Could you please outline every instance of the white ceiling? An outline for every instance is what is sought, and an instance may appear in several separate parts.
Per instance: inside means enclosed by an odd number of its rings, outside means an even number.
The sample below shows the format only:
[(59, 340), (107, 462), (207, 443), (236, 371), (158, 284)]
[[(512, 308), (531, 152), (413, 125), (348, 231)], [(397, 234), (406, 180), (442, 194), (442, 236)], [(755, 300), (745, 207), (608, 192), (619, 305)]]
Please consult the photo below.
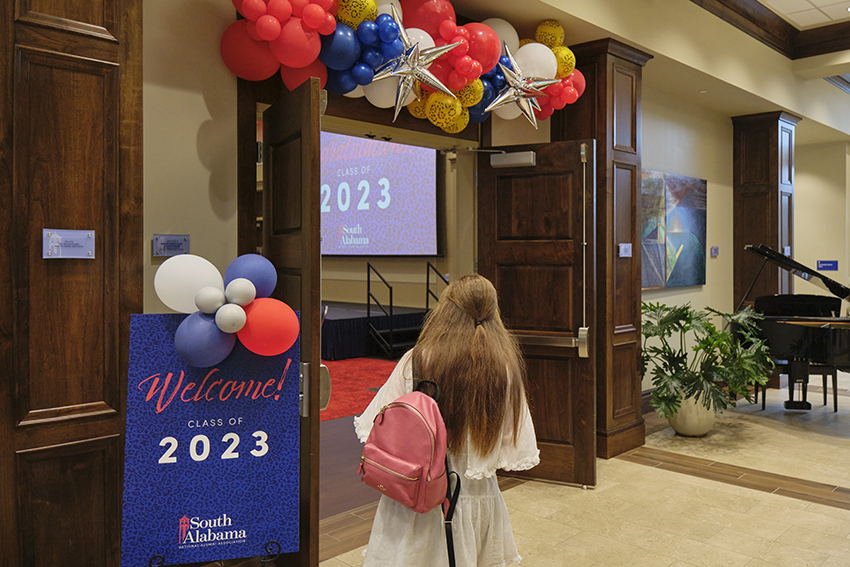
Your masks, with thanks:
[(824, 0), (759, 0), (759, 2), (800, 30), (827, 25), (843, 21), (850, 20), (850, 1)]

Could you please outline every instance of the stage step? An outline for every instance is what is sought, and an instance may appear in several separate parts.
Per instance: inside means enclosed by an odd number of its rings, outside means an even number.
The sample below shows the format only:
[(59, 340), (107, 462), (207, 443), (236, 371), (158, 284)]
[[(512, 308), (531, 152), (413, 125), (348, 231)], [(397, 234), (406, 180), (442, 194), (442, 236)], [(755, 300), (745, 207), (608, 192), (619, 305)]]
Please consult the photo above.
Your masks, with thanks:
[[(391, 329), (371, 330), (376, 343), (385, 354), (392, 359), (397, 358), (403, 354), (415, 345), (421, 330), (421, 326), (410, 326)], [(390, 340), (392, 336), (392, 344), (390, 347)]]

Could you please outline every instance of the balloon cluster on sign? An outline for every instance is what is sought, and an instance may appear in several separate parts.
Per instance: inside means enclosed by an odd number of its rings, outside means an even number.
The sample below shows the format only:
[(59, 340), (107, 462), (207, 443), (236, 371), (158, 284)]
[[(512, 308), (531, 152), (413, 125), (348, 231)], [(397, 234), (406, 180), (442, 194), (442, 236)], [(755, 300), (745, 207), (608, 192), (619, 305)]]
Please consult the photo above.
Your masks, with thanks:
[(299, 322), (296, 314), (287, 304), (269, 297), (277, 284), (276, 270), (269, 260), (259, 255), (249, 254), (237, 257), (228, 267), (223, 278), (215, 266), (200, 256), (185, 254), (168, 258), (157, 270), (154, 281), (154, 287), (158, 297), (168, 307), (176, 311), (190, 314), (180, 324), (175, 334), (175, 348), (178, 355), (190, 366), (203, 367), (213, 366), (224, 360), (234, 348), (237, 337), (249, 351), (265, 356), (274, 356), (284, 353), (295, 343), (299, 332)]
[[(537, 27), (534, 40), (520, 40), (517, 31), (505, 20), (494, 18), (458, 26), (454, 9), (449, 0), (232, 0), (236, 8), (247, 19), (234, 22), (223, 34), (220, 46), (222, 57), (229, 70), (241, 78), (254, 81), (265, 80), (279, 71), (286, 87), (292, 90), (314, 75), (329, 92), (352, 97), (364, 97), (377, 108), (385, 108), (406, 106), (413, 116), (427, 120), (447, 132), (455, 133), (489, 118), (491, 111), (507, 121), (528, 113), (520, 110), (519, 104), (487, 109), (507, 87), (502, 67), (515, 70), (507, 56), (511, 52), (523, 79), (530, 84), (522, 96), (535, 99), (531, 104), (536, 118), (547, 119), (555, 110), (575, 102), (584, 90), (584, 79), (575, 68), (574, 54), (564, 45), (564, 31), (558, 21), (546, 20)], [(412, 49), (402, 41), (405, 32), (421, 52), (436, 47), (455, 46), (423, 66), (439, 83), (449, 88), (445, 90), (417, 82), (416, 89), (403, 84), (404, 64), (410, 62)], [(561, 81), (543, 89), (535, 89), (530, 79), (557, 80)], [(386, 72), (392, 66), (399, 68), (397, 73)]]

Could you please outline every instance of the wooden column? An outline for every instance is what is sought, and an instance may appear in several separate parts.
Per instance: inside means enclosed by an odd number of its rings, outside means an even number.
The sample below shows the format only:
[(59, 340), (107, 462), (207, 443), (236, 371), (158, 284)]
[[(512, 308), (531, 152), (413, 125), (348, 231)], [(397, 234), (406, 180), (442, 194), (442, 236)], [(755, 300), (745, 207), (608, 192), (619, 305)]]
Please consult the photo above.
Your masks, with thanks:
[(781, 111), (733, 117), (734, 147), (733, 176), (734, 301), (737, 306), (758, 276), (757, 282), (748, 295), (745, 304), (751, 304), (757, 296), (793, 293), (792, 275), (786, 271), (769, 265), (758, 275), (764, 262), (763, 258), (745, 250), (746, 244), (764, 244), (788, 256), (792, 256), (794, 163), (795, 128), (800, 118)]
[(596, 341), (597, 365), (597, 456), (610, 458), (644, 444), (645, 432), (641, 409), (641, 377), (639, 372), (641, 279), (639, 221), (641, 114), (641, 69), (652, 56), (612, 39), (606, 39), (578, 45), (571, 48), (575, 54), (578, 68), (585, 76), (587, 83), (586, 91), (576, 103), (553, 115), (551, 129), (552, 141), (592, 138), (597, 139), (596, 178), (597, 328), (592, 330), (592, 340)]

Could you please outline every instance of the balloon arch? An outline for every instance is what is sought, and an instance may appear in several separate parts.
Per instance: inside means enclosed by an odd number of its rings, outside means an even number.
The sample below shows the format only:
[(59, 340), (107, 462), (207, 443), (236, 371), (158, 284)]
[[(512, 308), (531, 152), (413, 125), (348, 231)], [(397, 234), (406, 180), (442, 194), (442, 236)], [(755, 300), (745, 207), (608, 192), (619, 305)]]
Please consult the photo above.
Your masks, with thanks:
[[(509, 121), (524, 114), (532, 123), (549, 118), (553, 112), (575, 102), (585, 90), (585, 78), (575, 67), (574, 53), (564, 45), (564, 29), (556, 20), (545, 20), (538, 25), (533, 39), (521, 39), (512, 25), (499, 17), (458, 26), (453, 6), (446, 0), (231, 0), (243, 18), (228, 26), (220, 41), (220, 53), (228, 69), (243, 80), (262, 81), (279, 72), (285, 86), (291, 91), (310, 77), (319, 77), (323, 89), (349, 97), (364, 97), (374, 106), (382, 108), (404, 105), (415, 118), (426, 119), (448, 133), (459, 133), (468, 125), (483, 122), (493, 113)], [(411, 61), (417, 72), (430, 74), (444, 90), (418, 81), (410, 95), (400, 100), (404, 73), (410, 74)], [(419, 69), (415, 66), (420, 53), (452, 44), (456, 46)]]

